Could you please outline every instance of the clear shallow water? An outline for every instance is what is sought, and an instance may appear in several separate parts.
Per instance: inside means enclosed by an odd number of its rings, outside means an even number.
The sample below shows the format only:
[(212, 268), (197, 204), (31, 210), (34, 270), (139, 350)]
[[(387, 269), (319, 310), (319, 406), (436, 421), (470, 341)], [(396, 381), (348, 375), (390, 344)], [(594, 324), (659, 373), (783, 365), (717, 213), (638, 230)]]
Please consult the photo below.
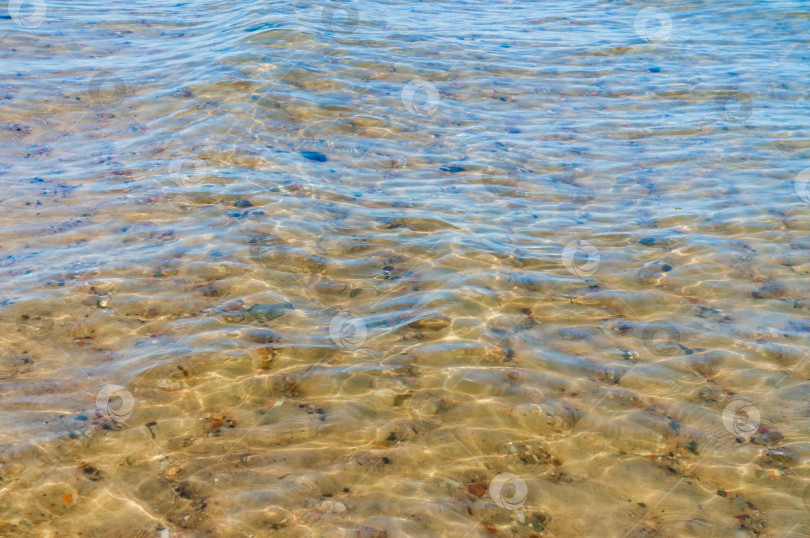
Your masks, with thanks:
[(808, 295), (808, 118), (806, 101), (808, 16), (801, 2), (568, 2), (558, 6), (524, 3), (406, 2), (293, 5), (237, 1), (115, 5), (101, 2), (12, 5), (2, 33), (0, 204), (3, 285), (0, 372), (0, 534), (11, 536), (262, 536), (534, 536), (807, 536), (810, 531)]

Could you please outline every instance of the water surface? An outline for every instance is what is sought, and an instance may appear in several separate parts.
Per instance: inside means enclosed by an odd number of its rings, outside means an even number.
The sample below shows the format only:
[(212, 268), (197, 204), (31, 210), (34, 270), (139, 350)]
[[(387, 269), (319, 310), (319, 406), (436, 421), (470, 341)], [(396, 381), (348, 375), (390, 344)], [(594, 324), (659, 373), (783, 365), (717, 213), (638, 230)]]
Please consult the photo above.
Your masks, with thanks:
[(803, 1), (429, 2), (289, 3), (205, 0), (172, 4), (39, 1), (11, 4), (1, 23), (0, 237), (3, 285), (0, 289), (0, 533), (4, 536), (810, 536), (809, 204), (808, 14)]

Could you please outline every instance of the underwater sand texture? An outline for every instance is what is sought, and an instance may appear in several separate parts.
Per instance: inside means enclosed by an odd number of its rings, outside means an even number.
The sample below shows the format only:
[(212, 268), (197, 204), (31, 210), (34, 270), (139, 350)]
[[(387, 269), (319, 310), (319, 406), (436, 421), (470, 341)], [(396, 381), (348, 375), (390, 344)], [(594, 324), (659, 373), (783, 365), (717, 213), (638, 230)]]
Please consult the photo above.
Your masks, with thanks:
[(279, 537), (531, 536), (810, 537), (810, 188), (808, 95), (810, 16), (803, 1), (647, 2), (310, 2), (201, 1), (170, 3), (33, 0), (0, 8), (0, 246), (0, 536)]

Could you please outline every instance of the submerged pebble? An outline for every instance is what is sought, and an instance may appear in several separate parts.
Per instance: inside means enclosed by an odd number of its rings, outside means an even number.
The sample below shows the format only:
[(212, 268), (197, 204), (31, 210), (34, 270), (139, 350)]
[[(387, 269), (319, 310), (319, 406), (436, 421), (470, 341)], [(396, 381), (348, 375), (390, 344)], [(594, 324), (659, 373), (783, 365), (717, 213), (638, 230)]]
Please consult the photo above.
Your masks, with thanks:
[(326, 155), (320, 152), (312, 151), (302, 151), (301, 154), (304, 157), (309, 160), (317, 162), (326, 162), (328, 159)]
[(440, 170), (450, 173), (457, 173), (465, 171), (465, 168), (460, 166), (445, 166), (440, 168)]
[(269, 321), (282, 316), (294, 308), (292, 304), (288, 302), (284, 302), (282, 303), (266, 303), (254, 305), (248, 309), (248, 312), (250, 319)]
[(787, 298), (789, 294), (787, 287), (783, 284), (779, 282), (772, 282), (764, 285), (750, 294), (754, 299), (774, 299)]
[(279, 342), (282, 340), (280, 336), (270, 330), (264, 329), (259, 329), (251, 328), (244, 333), (247, 340), (257, 343), (262, 343), (262, 344)]

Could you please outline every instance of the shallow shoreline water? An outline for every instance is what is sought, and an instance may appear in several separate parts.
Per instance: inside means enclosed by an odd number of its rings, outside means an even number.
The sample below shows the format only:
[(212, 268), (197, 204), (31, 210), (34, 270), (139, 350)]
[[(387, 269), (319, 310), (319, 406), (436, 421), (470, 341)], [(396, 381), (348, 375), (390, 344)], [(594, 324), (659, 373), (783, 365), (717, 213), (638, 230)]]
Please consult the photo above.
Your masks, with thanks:
[(205, 1), (165, 5), (13, 1), (0, 24), (2, 43), (0, 202), (0, 324), (0, 536), (810, 536), (810, 354), (808, 350), (810, 190), (806, 46), (810, 17), (800, 2), (569, 2), (559, 6), (510, 2), (271, 3)]

